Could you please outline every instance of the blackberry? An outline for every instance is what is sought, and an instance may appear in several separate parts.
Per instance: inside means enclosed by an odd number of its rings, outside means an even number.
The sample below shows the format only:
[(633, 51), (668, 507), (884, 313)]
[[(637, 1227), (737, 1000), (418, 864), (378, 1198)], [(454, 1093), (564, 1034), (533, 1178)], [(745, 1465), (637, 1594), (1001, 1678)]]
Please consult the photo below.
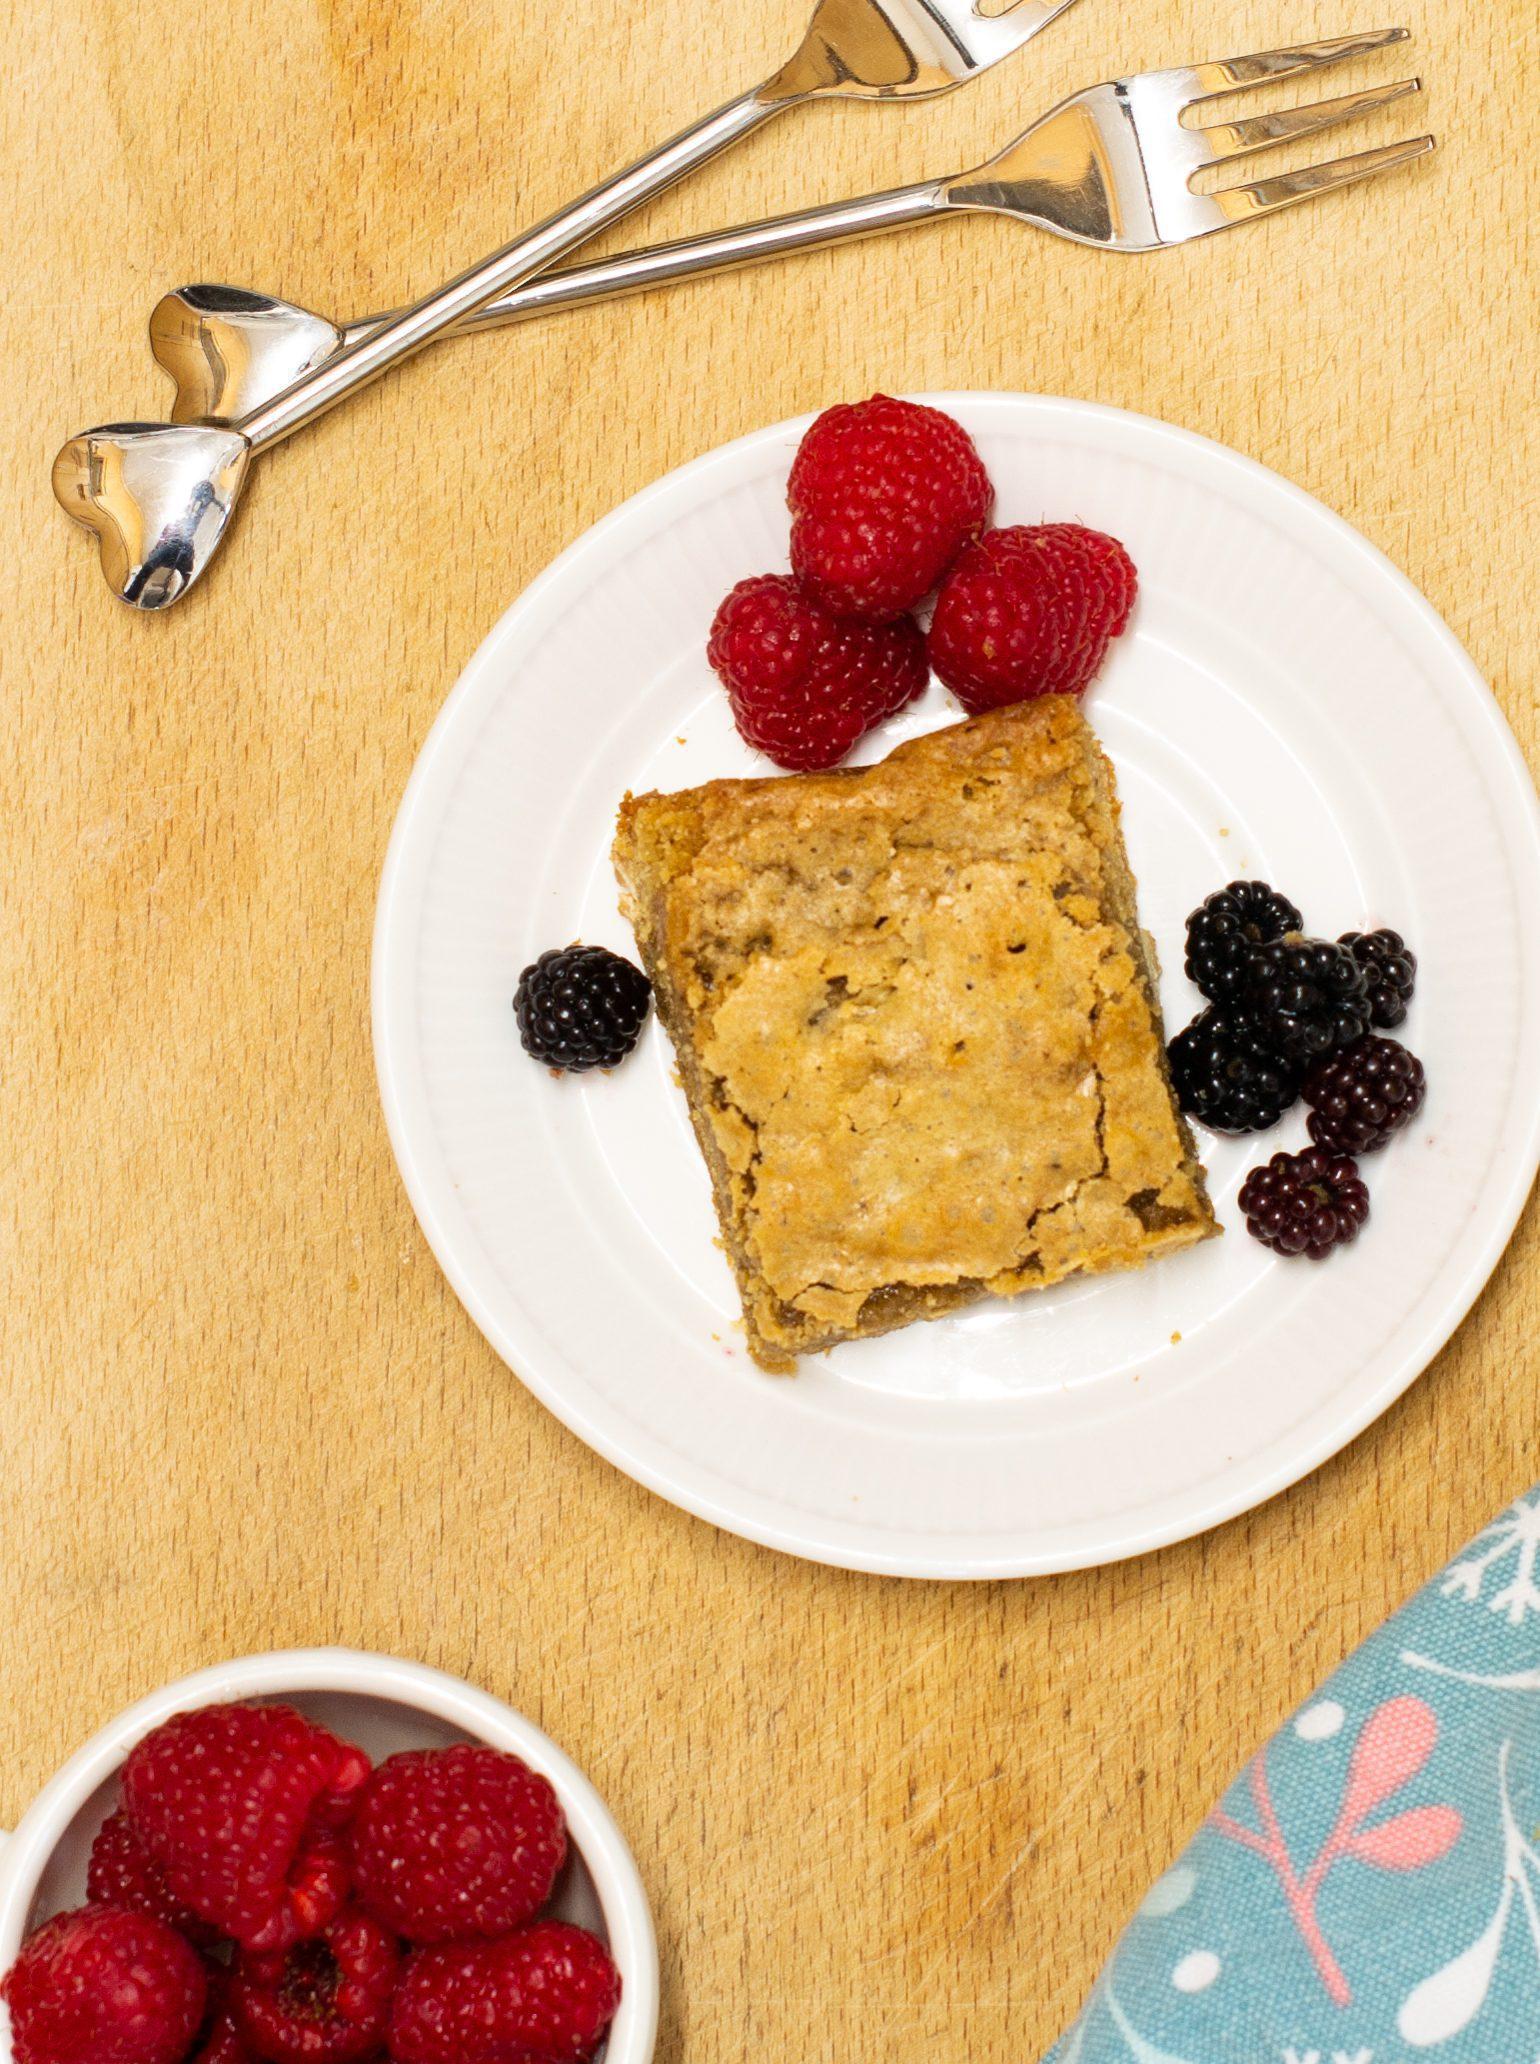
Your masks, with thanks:
[(1302, 1094), (1312, 1107), (1307, 1124), (1313, 1143), (1328, 1154), (1358, 1156), (1380, 1149), (1420, 1111), (1426, 1095), (1426, 1077), (1420, 1060), (1395, 1040), (1369, 1035), (1315, 1065), (1306, 1077)]
[(1276, 1124), (1298, 1097), (1303, 1071), (1299, 1064), (1282, 1056), (1249, 1013), (1211, 1005), (1169, 1043), (1171, 1077), (1181, 1108), (1212, 1130), (1233, 1133), (1264, 1130)]
[(1185, 972), (1202, 993), (1214, 1002), (1236, 1001), (1245, 990), (1254, 949), (1302, 929), (1303, 919), (1293, 904), (1263, 881), (1236, 881), (1210, 895), (1187, 919)]
[(1367, 934), (1352, 932), (1341, 936), (1338, 943), (1347, 948), (1365, 972), (1368, 982), (1372, 1026), (1390, 1030), (1404, 1022), (1415, 988), (1417, 961), (1399, 933), (1386, 927)]
[(614, 1066), (633, 1050), (649, 1006), (651, 987), (645, 975), (630, 962), (604, 948), (578, 945), (545, 952), (521, 974), (513, 1003), (522, 1045), (531, 1056), (557, 1070), (575, 1072)]
[(1292, 934), (1254, 949), (1245, 994), (1245, 1004), (1278, 1051), (1306, 1064), (1343, 1048), (1368, 1031), (1370, 1014), (1367, 976), (1350, 950), (1336, 943)]
[(1250, 1173), (1241, 1187), (1238, 1200), (1252, 1237), (1282, 1256), (1306, 1255), (1321, 1261), (1337, 1247), (1352, 1242), (1369, 1216), (1369, 1196), (1354, 1160), (1313, 1147), (1296, 1154), (1279, 1153)]

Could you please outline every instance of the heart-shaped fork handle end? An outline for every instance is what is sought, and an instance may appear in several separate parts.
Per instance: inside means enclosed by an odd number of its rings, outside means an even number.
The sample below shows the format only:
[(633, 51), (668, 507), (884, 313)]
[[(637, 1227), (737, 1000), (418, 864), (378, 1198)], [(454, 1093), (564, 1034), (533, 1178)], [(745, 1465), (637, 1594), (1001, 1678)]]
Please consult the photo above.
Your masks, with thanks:
[(152, 354), (177, 391), (170, 419), (177, 424), (232, 420), (281, 393), (336, 352), (345, 340), (337, 325), (295, 304), (244, 289), (202, 283), (184, 286), (164, 295), (151, 314), (148, 330)]
[(56, 498), (73, 519), (96, 534), (104, 577), (121, 600), (143, 611), (159, 610), (178, 600), (196, 582), (218, 547), (241, 490), (251, 454), (249, 442), (240, 432), (221, 426), (121, 423), (101, 426), (68, 440), (53, 463), (52, 483)]

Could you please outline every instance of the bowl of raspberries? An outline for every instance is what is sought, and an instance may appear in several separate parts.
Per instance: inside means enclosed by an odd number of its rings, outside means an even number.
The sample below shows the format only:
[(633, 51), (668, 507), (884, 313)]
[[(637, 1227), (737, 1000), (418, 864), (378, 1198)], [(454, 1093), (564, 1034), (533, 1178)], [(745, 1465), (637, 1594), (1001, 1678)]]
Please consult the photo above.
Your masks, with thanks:
[(647, 2064), (654, 2051), (658, 1994), (657, 1954), (647, 1899), (624, 1839), (592, 1786), (545, 1735), (511, 1709), (470, 1685), (419, 1665), (339, 1649), (250, 1657), (185, 1678), (131, 1708), (89, 1742), (42, 1791), (0, 1854), (0, 2064), (593, 2064)]

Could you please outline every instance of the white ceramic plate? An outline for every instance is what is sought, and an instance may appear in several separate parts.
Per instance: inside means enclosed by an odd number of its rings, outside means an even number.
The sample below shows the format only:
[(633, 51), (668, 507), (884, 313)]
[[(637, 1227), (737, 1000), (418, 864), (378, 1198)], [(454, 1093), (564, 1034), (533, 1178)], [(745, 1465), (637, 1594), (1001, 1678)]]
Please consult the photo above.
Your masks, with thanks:
[[(714, 605), (737, 578), (786, 565), (785, 477), (803, 422), (778, 425), (705, 456), (638, 495), (582, 538), (509, 609), (466, 669), (422, 753), (402, 806), (384, 874), (374, 951), (374, 1032), (385, 1114), (408, 1191), (436, 1255), (479, 1326), (523, 1381), (587, 1443), (671, 1501), (753, 1540), (835, 1564), (909, 1575), (988, 1578), (1099, 1563), (1184, 1537), (1255, 1505), (1335, 1453), (1407, 1387), (1467, 1312), (1509, 1237), (1540, 1157), (1540, 840), (1533, 787), (1497, 706), (1454, 637), (1401, 575), (1350, 527), (1279, 478), (1215, 444), (1144, 418), (1073, 402), (1003, 394), (942, 394), (982, 447), (1004, 522), (1076, 518), (1122, 537), (1141, 571), (1140, 606), (1088, 704), (1118, 771), (1142, 912), (1165, 957), (1164, 1005), (1173, 1030), (1199, 1001), (1180, 971), (1183, 915), (1226, 879), (1260, 874), (1288, 891), (1318, 932), (1394, 923), (1421, 956), (1419, 993), (1403, 1035), (1426, 1060), (1432, 1087), (1422, 1122), (1371, 1164), (1371, 1227), (1325, 1266), (1274, 1261), (1239, 1227), (1234, 1195), (1250, 1164), (1304, 1134), (1299, 1117), (1266, 1142), (1201, 1141), (1227, 1237), (1150, 1269), (998, 1303), (808, 1361), (795, 1381), (761, 1375), (747, 1359), (700, 1159), (659, 1026), (615, 1074), (556, 1081), (520, 1053), (509, 1001), (519, 970), (543, 948), (579, 937), (633, 953), (607, 859), (620, 794), (766, 769), (737, 739), (703, 649)], [(866, 745), (865, 758), (957, 714), (938, 687)]]

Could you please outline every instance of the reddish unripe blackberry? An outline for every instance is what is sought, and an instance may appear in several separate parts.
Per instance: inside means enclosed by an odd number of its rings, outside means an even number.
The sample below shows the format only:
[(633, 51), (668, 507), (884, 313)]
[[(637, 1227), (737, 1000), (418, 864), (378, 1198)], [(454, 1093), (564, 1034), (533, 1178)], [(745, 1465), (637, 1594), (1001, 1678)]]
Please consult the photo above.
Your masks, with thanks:
[(1337, 942), (1348, 949), (1366, 973), (1372, 1025), (1391, 1030), (1404, 1022), (1415, 988), (1417, 961), (1400, 934), (1392, 929), (1384, 928), (1368, 933), (1348, 932)]
[(1329, 1154), (1357, 1156), (1380, 1149), (1417, 1114), (1426, 1099), (1426, 1076), (1420, 1060), (1396, 1040), (1370, 1035), (1319, 1063), (1308, 1073), (1302, 1095), (1312, 1107), (1307, 1125), (1313, 1142)]
[(1312, 1147), (1297, 1154), (1279, 1153), (1247, 1176), (1238, 1197), (1251, 1236), (1284, 1257), (1304, 1255), (1321, 1261), (1337, 1247), (1353, 1242), (1369, 1215), (1369, 1196), (1354, 1160)]

